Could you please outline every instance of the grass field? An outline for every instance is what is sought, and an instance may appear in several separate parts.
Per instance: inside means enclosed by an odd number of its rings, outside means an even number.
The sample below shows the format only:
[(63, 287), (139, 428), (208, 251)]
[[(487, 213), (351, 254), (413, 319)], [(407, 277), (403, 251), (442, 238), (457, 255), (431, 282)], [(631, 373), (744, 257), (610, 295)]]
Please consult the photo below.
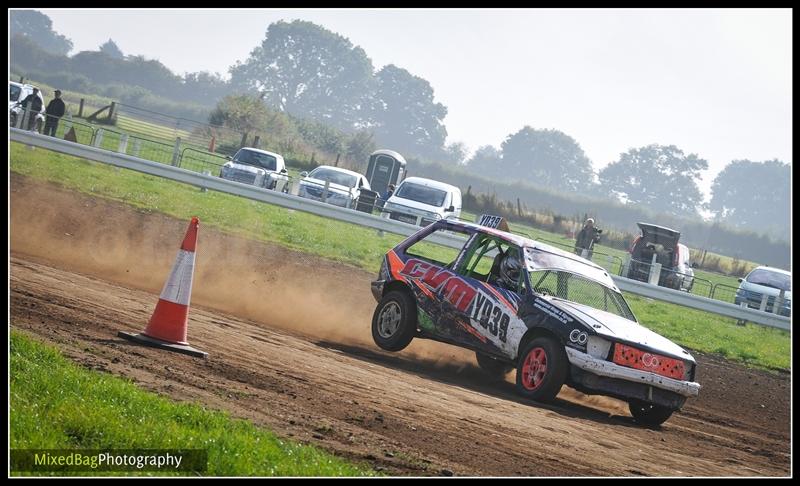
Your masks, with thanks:
[[(143, 391), (130, 382), (120, 378), (79, 367), (66, 359), (55, 349), (44, 345), (17, 331), (12, 331), (10, 349), (10, 443), (11, 449), (203, 449), (208, 453), (207, 470), (200, 475), (218, 476), (371, 476), (375, 473), (367, 467), (349, 463), (316, 448), (280, 439), (270, 432), (256, 427), (247, 421), (232, 418), (226, 413), (208, 410), (196, 404), (179, 404), (152, 393)], [(171, 475), (170, 473), (114, 472), (108, 475)], [(104, 473), (91, 471), (84, 474), (71, 472), (67, 475), (100, 475)]]
[[(11, 170), (38, 180), (54, 182), (71, 189), (184, 219), (197, 215), (208, 226), (256, 240), (271, 242), (345, 263), (376, 273), (382, 257), (387, 250), (402, 240), (401, 236), (389, 234), (380, 236), (373, 230), (300, 212), (288, 210), (213, 191), (203, 192), (194, 187), (107, 166), (39, 149), (33, 150), (17, 143), (11, 143)], [(665, 303), (628, 295), (632, 308), (642, 324), (686, 346), (703, 352), (720, 353), (734, 360), (766, 368), (788, 369), (790, 365), (790, 341), (788, 332), (754, 325), (737, 326), (734, 320)]]

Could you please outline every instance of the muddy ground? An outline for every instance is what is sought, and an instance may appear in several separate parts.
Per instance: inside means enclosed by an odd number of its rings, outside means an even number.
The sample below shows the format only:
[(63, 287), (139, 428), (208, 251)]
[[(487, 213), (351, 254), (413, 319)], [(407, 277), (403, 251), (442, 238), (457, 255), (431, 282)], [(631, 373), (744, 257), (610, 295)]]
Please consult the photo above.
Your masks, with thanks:
[(633, 422), (624, 403), (607, 397), (587, 397), (565, 386), (554, 405), (540, 405), (515, 396), (512, 373), (501, 383), (483, 376), (469, 351), (419, 339), (401, 353), (383, 353), (372, 343), (369, 326), (375, 303), (368, 289), (372, 275), (360, 269), (214, 231), (201, 224), (189, 330), (190, 344), (211, 353), (205, 360), (140, 346), (116, 337), (119, 330), (141, 332), (150, 317), (188, 222), (136, 210), (126, 205), (82, 195), (14, 175), (11, 184), (11, 326), (58, 346), (65, 354), (87, 367), (128, 377), (145, 388), (184, 401), (198, 402), (273, 429), (278, 435), (310, 443), (392, 474), (402, 475), (593, 476), (784, 476), (790, 473), (790, 374), (759, 371), (694, 351), (702, 392), (659, 429), (642, 428)]

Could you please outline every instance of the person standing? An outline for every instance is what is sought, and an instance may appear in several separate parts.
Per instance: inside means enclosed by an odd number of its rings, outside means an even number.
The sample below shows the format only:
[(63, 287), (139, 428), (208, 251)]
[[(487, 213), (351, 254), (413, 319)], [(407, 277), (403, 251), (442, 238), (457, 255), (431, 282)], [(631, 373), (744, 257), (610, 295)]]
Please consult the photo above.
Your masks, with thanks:
[(39, 89), (34, 87), (32, 93), (19, 103), (22, 105), (23, 111), (20, 116), (25, 117), (27, 112), (28, 120), (28, 130), (37, 130), (41, 127), (37, 127), (37, 115), (39, 115), (42, 109), (43, 101), (39, 94)]
[(57, 89), (54, 93), (55, 97), (47, 106), (46, 111), (46, 120), (43, 134), (55, 137), (60, 118), (65, 114), (65, 105), (61, 97), (61, 91)]
[(578, 234), (576, 240), (575, 248), (574, 250), (577, 255), (582, 255), (583, 250), (587, 250), (587, 258), (591, 260), (594, 243), (598, 242), (600, 238), (600, 231), (594, 227), (594, 221), (591, 217), (585, 221), (584, 226)]

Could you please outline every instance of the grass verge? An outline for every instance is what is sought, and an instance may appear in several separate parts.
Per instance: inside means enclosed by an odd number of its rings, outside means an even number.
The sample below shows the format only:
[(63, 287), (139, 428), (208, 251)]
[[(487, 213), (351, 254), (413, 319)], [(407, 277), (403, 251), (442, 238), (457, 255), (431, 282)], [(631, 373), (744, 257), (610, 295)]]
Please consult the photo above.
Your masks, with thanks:
[[(371, 272), (377, 272), (381, 259), (387, 250), (403, 240), (401, 236), (389, 234), (380, 236), (373, 230), (304, 213), (284, 209), (213, 191), (200, 192), (197, 188), (154, 177), (115, 168), (40, 149), (32, 150), (17, 143), (11, 143), (11, 171), (37, 179), (56, 183), (73, 190), (123, 202), (139, 208), (161, 212), (184, 220), (196, 214), (207, 225), (230, 233), (257, 240), (271, 242), (333, 260), (353, 265)], [(737, 326), (735, 320), (662, 302), (627, 295), (631, 306), (642, 324), (687, 347), (703, 352), (718, 353), (736, 361), (765, 368), (789, 369), (790, 364), (790, 341), (788, 332), (754, 325)]]
[[(63, 357), (57, 350), (16, 331), (11, 331), (10, 378), (10, 449), (206, 449), (208, 456), (208, 468), (202, 475), (215, 476), (352, 476), (375, 475), (369, 468), (349, 463), (317, 448), (280, 439), (273, 434), (246, 421), (232, 418), (225, 413), (206, 409), (194, 404), (181, 404), (141, 389), (124, 379), (81, 368)], [(114, 472), (108, 475), (165, 475), (164, 473)], [(98, 471), (86, 475), (102, 475)]]

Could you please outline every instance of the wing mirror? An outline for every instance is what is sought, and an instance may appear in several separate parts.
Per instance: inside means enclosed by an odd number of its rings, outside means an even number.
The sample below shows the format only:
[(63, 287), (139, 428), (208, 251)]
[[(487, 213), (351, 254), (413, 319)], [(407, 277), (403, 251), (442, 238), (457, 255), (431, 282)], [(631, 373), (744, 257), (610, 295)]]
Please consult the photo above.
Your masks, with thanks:
[(448, 207), (445, 211), (446, 212), (454, 212), (455, 210), (454, 206), (452, 205)]
[(739, 278), (737, 279), (739, 283), (742, 283), (743, 282), (743, 278)]
[(288, 172), (286, 168), (285, 168), (284, 168), (279, 172), (283, 174), (289, 173)]
[(300, 172), (299, 176), (303, 178), (307, 177), (309, 173), (307, 172), (309, 171), (304, 171)]
[(231, 161), (233, 160), (232, 156), (229, 155), (225, 157), (227, 160)]

